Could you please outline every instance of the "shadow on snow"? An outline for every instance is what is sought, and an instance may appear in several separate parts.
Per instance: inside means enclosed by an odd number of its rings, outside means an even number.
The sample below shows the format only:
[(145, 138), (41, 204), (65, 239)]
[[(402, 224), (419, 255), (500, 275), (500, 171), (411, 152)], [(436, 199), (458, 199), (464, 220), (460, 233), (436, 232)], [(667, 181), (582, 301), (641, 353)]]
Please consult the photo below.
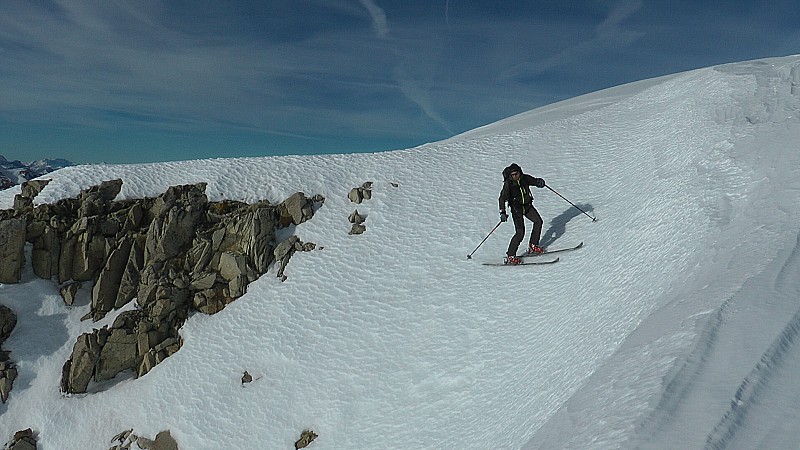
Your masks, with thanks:
[[(570, 207), (562, 213), (551, 220), (549, 227), (543, 234), (540, 240), (540, 245), (545, 248), (551, 245), (561, 237), (565, 233), (567, 223), (576, 217), (584, 214), (575, 207)], [(588, 204), (578, 204), (577, 206), (587, 212), (593, 212), (593, 206)]]

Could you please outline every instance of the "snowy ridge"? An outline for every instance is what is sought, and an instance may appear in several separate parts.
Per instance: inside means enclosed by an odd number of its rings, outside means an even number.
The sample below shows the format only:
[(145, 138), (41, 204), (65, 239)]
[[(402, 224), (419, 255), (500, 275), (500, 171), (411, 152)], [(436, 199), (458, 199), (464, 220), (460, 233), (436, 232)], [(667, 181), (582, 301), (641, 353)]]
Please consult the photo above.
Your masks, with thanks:
[[(708, 190), (702, 210), (708, 212), (718, 227), (714, 241), (704, 246), (705, 260), (686, 273), (681, 284), (667, 291), (660, 310), (645, 320), (620, 348), (524, 448), (702, 448), (710, 433), (723, 417), (738, 387), (786, 324), (783, 318), (792, 316), (797, 310), (791, 298), (776, 292), (770, 278), (784, 266), (786, 248), (796, 248), (796, 224), (800, 217), (796, 208), (789, 207), (785, 196), (800, 195), (800, 157), (787, 139), (796, 129), (800, 98), (791, 91), (790, 75), (799, 63), (789, 58), (736, 64), (717, 68), (718, 72), (742, 74), (749, 87), (731, 103), (715, 110), (716, 122), (745, 120), (754, 127), (732, 127), (732, 138), (716, 147), (722, 160), (736, 161), (736, 166), (749, 174), (743, 178), (718, 170), (715, 158), (697, 174), (707, 175), (708, 187), (728, 184), (722, 190)], [(737, 434), (737, 443), (748, 442), (740, 448), (751, 448), (771, 431), (778, 437), (773, 442), (791, 442), (793, 434), (787, 431), (796, 415), (776, 393), (775, 385), (797, 392), (786, 378), (798, 370), (795, 364), (769, 389), (772, 413), (766, 408), (756, 408), (759, 413), (746, 433)], [(698, 246), (703, 240), (690, 239), (685, 245)], [(760, 120), (752, 120), (755, 111), (764, 112)], [(602, 423), (601, 428), (585, 425), (592, 422)], [(748, 182), (731, 184), (735, 179)], [(783, 248), (773, 244), (784, 241)], [(783, 412), (786, 419), (776, 419)], [(780, 444), (767, 448), (783, 448)], [(657, 373), (660, 380), (651, 379)]]
[[(602, 91), (416, 149), (370, 154), (221, 159), (152, 164), (76, 166), (57, 171), (35, 202), (53, 202), (107, 179), (123, 178), (120, 199), (159, 195), (170, 185), (206, 182), (210, 200), (279, 201), (297, 191), (327, 198), (312, 220), (295, 228), (298, 237), (323, 249), (294, 256), (283, 284), (271, 272), (250, 285), (248, 293), (214, 316), (193, 315), (181, 331), (185, 343), (181, 350), (138, 380), (122, 377), (85, 395), (65, 398), (57, 394), (58, 376), (78, 334), (101, 324), (79, 322), (89, 299), (85, 293), (74, 308), (64, 307), (53, 282), (35, 279), (28, 269), (21, 284), (0, 286), (0, 301), (18, 312), (20, 326), (4, 344), (21, 371), (9, 402), (0, 406), (0, 439), (28, 426), (38, 431), (40, 449), (107, 448), (111, 436), (129, 427), (148, 437), (168, 428), (182, 449), (290, 448), (304, 428), (319, 434), (311, 449), (701, 448), (713, 441), (729, 447), (779, 446), (800, 437), (792, 425), (797, 417), (784, 392), (797, 392), (800, 355), (796, 350), (796, 306), (800, 180), (800, 94), (791, 92), (800, 57), (795, 56), (702, 69)], [(512, 161), (599, 218), (594, 223), (544, 188), (533, 192), (545, 222), (542, 244), (557, 246), (585, 240), (585, 249), (564, 254), (557, 265), (498, 273), (479, 264), (501, 259), (513, 230), (503, 224), (470, 261), (464, 258), (496, 223), (502, 168)], [(347, 216), (356, 208), (367, 217), (365, 234), (349, 237)], [(345, 195), (366, 181), (373, 181), (373, 198), (356, 206)], [(0, 207), (11, 207), (16, 188), (0, 193)], [(258, 380), (243, 388), (240, 381), (244, 369)], [(730, 406), (738, 391), (747, 408)], [(773, 420), (771, 410), (783, 414), (786, 420)]]

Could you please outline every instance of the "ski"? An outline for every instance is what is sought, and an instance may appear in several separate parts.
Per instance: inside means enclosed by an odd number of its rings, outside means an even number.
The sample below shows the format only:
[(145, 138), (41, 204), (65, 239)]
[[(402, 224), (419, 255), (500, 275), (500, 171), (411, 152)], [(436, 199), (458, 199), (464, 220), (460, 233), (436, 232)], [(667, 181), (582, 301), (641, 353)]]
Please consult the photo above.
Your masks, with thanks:
[(556, 253), (571, 251), (579, 249), (585, 244), (581, 241), (579, 244), (573, 247), (562, 248), (551, 250), (546, 249), (543, 253), (535, 254), (531, 254), (525, 253), (517, 256), (521, 258), (532, 257), (536, 257)]
[(483, 263), (483, 265), (492, 266), (505, 266), (512, 267), (516, 266), (533, 265), (543, 265), (552, 264), (558, 262), (560, 258), (555, 258), (557, 259), (545, 261), (525, 262), (518, 264), (495, 263)]

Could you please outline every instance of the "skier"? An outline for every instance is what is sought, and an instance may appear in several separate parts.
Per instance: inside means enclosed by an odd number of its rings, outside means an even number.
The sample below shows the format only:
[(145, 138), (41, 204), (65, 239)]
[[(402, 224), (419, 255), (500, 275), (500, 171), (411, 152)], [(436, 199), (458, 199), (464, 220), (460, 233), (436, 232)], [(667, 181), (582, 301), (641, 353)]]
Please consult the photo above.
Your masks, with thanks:
[(500, 220), (505, 223), (508, 219), (506, 211), (506, 201), (509, 205), (515, 228), (515, 233), (509, 244), (504, 264), (521, 264), (521, 260), (516, 254), (519, 246), (525, 236), (525, 218), (534, 222), (527, 252), (529, 254), (539, 254), (544, 252), (543, 248), (539, 247), (543, 221), (539, 213), (533, 205), (533, 198), (530, 191), (530, 185), (543, 189), (546, 185), (544, 179), (531, 176), (523, 173), (519, 165), (512, 164), (503, 170), (504, 182), (499, 198)]

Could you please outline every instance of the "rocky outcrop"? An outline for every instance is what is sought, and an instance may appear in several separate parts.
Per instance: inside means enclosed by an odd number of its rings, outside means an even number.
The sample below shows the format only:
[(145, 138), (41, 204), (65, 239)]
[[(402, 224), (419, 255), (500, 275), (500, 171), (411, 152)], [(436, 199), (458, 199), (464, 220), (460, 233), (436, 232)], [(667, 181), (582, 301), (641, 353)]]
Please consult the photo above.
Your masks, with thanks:
[(26, 184), (13, 210), (0, 211), (0, 233), (8, 237), (0, 247), (0, 266), (8, 282), (17, 282), (24, 259), (24, 242), (32, 242), (31, 263), (35, 274), (42, 278), (58, 280), (66, 304), (73, 304), (80, 283), (91, 282), (90, 310), (83, 318), (96, 320), (136, 299), (137, 308), (120, 314), (111, 327), (96, 329), (79, 337), (73, 347), (72, 355), (63, 367), (61, 387), (65, 393), (85, 393), (90, 381), (107, 381), (126, 369), (140, 376), (178, 350), (182, 344), (178, 331), (192, 310), (213, 315), (247, 291), (247, 286), (267, 271), (271, 263), (276, 260), (276, 249), (281, 248), (279, 276), (284, 277), (285, 266), (293, 251), (313, 249), (313, 244), (303, 244), (294, 236), (286, 243), (276, 243), (276, 229), (305, 222), (312, 217), (316, 206), (325, 200), (320, 196), (310, 198), (300, 191), (279, 204), (263, 201), (253, 204), (232, 201), (208, 202), (204, 183), (171, 187), (159, 197), (133, 200), (114, 201), (122, 186), (122, 180), (111, 180), (85, 190), (76, 198), (33, 207), (32, 199), (43, 186)]

